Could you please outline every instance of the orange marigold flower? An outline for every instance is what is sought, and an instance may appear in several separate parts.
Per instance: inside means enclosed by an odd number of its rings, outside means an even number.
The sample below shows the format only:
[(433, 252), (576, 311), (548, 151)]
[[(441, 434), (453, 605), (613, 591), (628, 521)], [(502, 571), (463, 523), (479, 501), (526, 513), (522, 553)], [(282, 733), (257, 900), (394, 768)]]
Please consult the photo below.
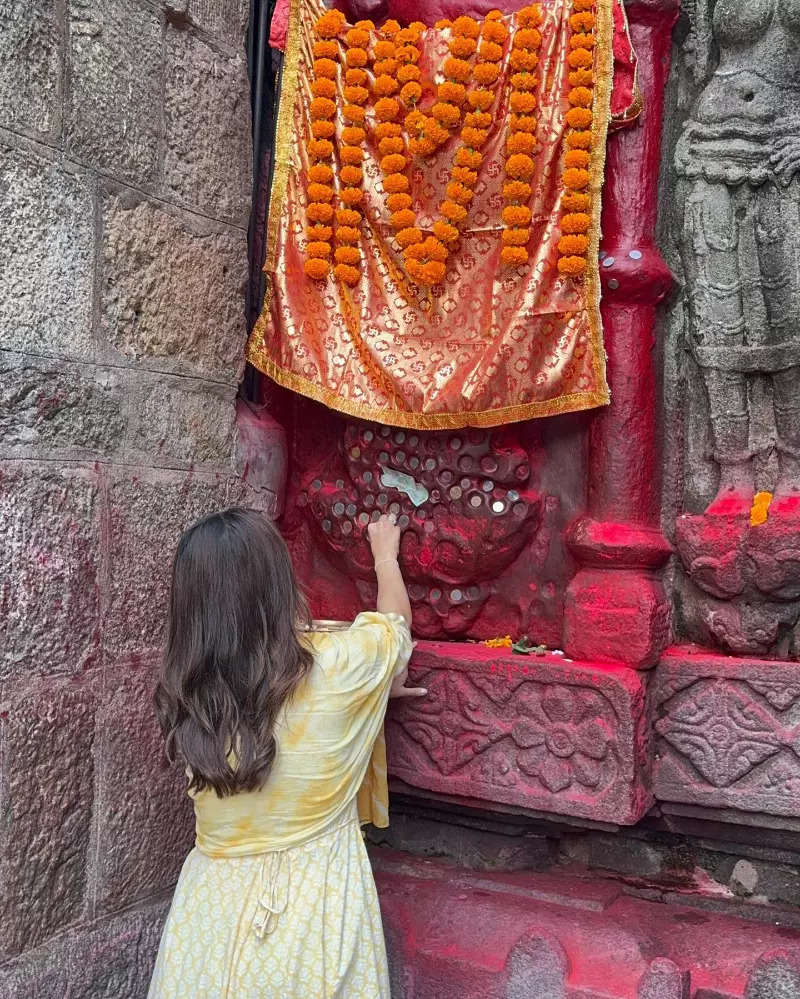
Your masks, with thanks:
[(419, 246), (415, 246), (413, 250), (409, 250), (409, 255), (421, 259), (433, 260), (441, 262), (447, 261), (448, 253), (447, 249), (439, 239), (433, 236), (428, 236)]
[(373, 49), (373, 53), (376, 60), (388, 59), (393, 58), (397, 47), (393, 41), (380, 40), (375, 43)]
[[(485, 20), (483, 30), (483, 37), (491, 45), (502, 45), (508, 37), (508, 30), (502, 21), (493, 21)], [(491, 57), (496, 60), (501, 57)], [(483, 45), (480, 50), (483, 54)]]
[(529, 177), (534, 173), (535, 165), (531, 157), (524, 154), (516, 154), (509, 157), (506, 163), (506, 172), (508, 176), (515, 178), (522, 178)]
[(353, 47), (365, 48), (369, 45), (370, 39), (369, 32), (356, 28), (351, 28), (345, 35), (345, 40), (348, 46)]
[(592, 132), (588, 131), (573, 131), (567, 134), (567, 144), (570, 148), (581, 149), (589, 149), (592, 145)]
[(499, 21), (503, 20), (504, 14), (498, 9), (493, 9), (485, 15), (485, 21)]
[(348, 146), (340, 147), (340, 157), (343, 163), (354, 166), (357, 166), (362, 163), (364, 155), (362, 149), (356, 146)]
[(579, 130), (587, 128), (592, 122), (592, 113), (589, 109), (583, 108), (572, 108), (567, 112), (566, 119), (568, 124), (573, 128)]
[(420, 56), (420, 52), (415, 46), (409, 45), (398, 47), (396, 54), (396, 58), (401, 63), (418, 63)]
[(593, 66), (594, 61), (592, 53), (585, 49), (581, 48), (570, 52), (568, 56), (568, 64), (572, 69), (583, 68), (589, 68)]
[(344, 15), (340, 12), (336, 10), (330, 10), (321, 16), (317, 21), (314, 28), (316, 35), (320, 38), (325, 39), (329, 39), (337, 36), (345, 20)]
[(419, 33), (410, 27), (402, 28), (396, 35), (394, 40), (399, 45), (406, 45), (413, 44), (419, 39)]
[(446, 128), (453, 128), (459, 123), (460, 117), (460, 111), (455, 105), (439, 101), (431, 109), (431, 113), (436, 120)]
[(433, 26), (438, 30), (445, 30), (452, 26), (452, 21), (447, 19), (442, 19), (434, 23), (436, 24)]
[(572, 14), (570, 17), (570, 25), (573, 31), (577, 33), (590, 31), (594, 28), (595, 22), (594, 15), (588, 11)]
[(311, 221), (327, 222), (333, 217), (333, 209), (331, 205), (326, 203), (315, 203), (313, 202), (308, 205), (306, 212), (307, 218)]
[(459, 235), (458, 229), (449, 223), (442, 220), (437, 220), (433, 226), (433, 231), (436, 237), (445, 244), (453, 242), (458, 239)]
[(329, 184), (333, 178), (333, 171), (329, 166), (319, 163), (310, 167), (308, 171), (308, 181), (319, 184)]
[(358, 126), (347, 126), (342, 131), (342, 140), (346, 145), (353, 146), (357, 146), (363, 143), (366, 137), (366, 133), (364, 129)]
[(373, 92), (379, 96), (389, 96), (395, 93), (399, 88), (398, 82), (391, 76), (387, 74), (383, 74), (376, 77), (373, 86)]
[(425, 133), (428, 138), (437, 146), (441, 145), (448, 140), (449, 134), (447, 130), (432, 117), (426, 124)]
[(378, 144), (379, 153), (383, 156), (394, 154), (402, 154), (405, 150), (405, 145), (404, 140), (400, 137), (387, 137), (380, 140)]
[(410, 82), (418, 82), (421, 78), (421, 71), (416, 65), (407, 64), (399, 68), (397, 72), (397, 78), (402, 84)]
[(346, 205), (356, 205), (360, 204), (364, 197), (364, 193), (362, 189), (358, 187), (343, 187), (340, 192), (340, 200)]
[(398, 154), (391, 154), (382, 158), (380, 164), (382, 171), (387, 174), (400, 173), (406, 168), (407, 164), (406, 157)]
[(513, 246), (505, 246), (501, 251), (501, 261), (508, 266), (517, 266), (527, 263), (529, 256), (527, 249), (523, 247)]
[(387, 59), (376, 62), (375, 63), (373, 68), (376, 75), (387, 75), (392, 76), (397, 73), (399, 64), (396, 59)]
[(368, 79), (367, 74), (364, 70), (356, 68), (352, 68), (345, 71), (345, 83), (349, 86), (365, 86)]
[(309, 242), (306, 249), (306, 254), (308, 258), (314, 258), (325, 259), (329, 257), (331, 253), (331, 245), (326, 241), (315, 241), (313, 242)]
[(332, 200), (334, 194), (333, 187), (327, 184), (313, 183), (309, 183), (307, 191), (309, 202), (327, 202)]
[(316, 41), (313, 46), (313, 55), (315, 59), (327, 59), (334, 60), (338, 59), (339, 53), (339, 48), (336, 42), (330, 40)]
[(467, 168), (454, 165), (451, 170), (451, 175), (452, 179), (468, 187), (474, 187), (477, 180), (478, 175), (476, 171)]
[(330, 119), (335, 115), (336, 107), (335, 102), (323, 97), (318, 97), (311, 100), (310, 113), (312, 120), (325, 120)]
[(391, 224), (395, 230), (402, 230), (414, 226), (416, 219), (415, 213), (409, 209), (404, 209), (392, 213), (390, 217)]
[(423, 132), (429, 121), (428, 117), (422, 112), (418, 110), (411, 110), (406, 116), (404, 121), (406, 128), (410, 131)]
[(488, 137), (488, 131), (484, 129), (480, 129), (465, 127), (461, 133), (462, 140), (467, 147), (473, 149), (480, 149), (485, 143)]
[(530, 208), (520, 205), (507, 205), (502, 212), (502, 218), (505, 225), (513, 227), (526, 227), (530, 225), (532, 214)]
[(568, 150), (564, 158), (565, 166), (569, 168), (576, 168), (587, 169), (590, 163), (590, 154), (583, 150)]
[(575, 87), (569, 92), (568, 97), (569, 103), (574, 106), (583, 107), (587, 108), (592, 106), (593, 94), (592, 90), (586, 87)]
[(519, 28), (513, 38), (513, 48), (520, 49), (537, 50), (541, 45), (542, 38), (540, 32), (535, 28)]
[(406, 193), (396, 193), (390, 195), (387, 199), (387, 207), (391, 213), (411, 208), (412, 200), (411, 196)]
[(336, 277), (344, 283), (350, 286), (357, 284), (360, 276), (358, 268), (342, 263), (334, 266), (334, 273)]
[(503, 45), (484, 39), (481, 43), (479, 50), (479, 58), (482, 64), (499, 62), (502, 58), (503, 54)]
[(536, 146), (536, 140), (533, 134), (525, 132), (510, 133), (507, 139), (506, 146), (506, 150), (509, 155), (520, 153), (531, 155), (534, 153)]
[(309, 225), (306, 230), (306, 237), (309, 242), (318, 241), (329, 242), (333, 234), (333, 229), (329, 226), (325, 226), (316, 222), (313, 226)]
[(461, 146), (456, 153), (455, 163), (459, 166), (466, 167), (470, 169), (477, 170), (480, 168), (483, 158), (481, 153)]
[(466, 83), (470, 80), (472, 70), (469, 62), (449, 56), (445, 61), (443, 69), (445, 76), (451, 80)]
[(536, 98), (531, 94), (525, 92), (513, 91), (510, 96), (510, 106), (513, 112), (520, 114), (529, 114), (535, 110), (537, 106)]
[(346, 104), (343, 108), (342, 113), (344, 118), (349, 121), (360, 124), (364, 122), (366, 115), (364, 107), (356, 104)]
[(587, 187), (590, 181), (590, 176), (588, 171), (584, 169), (569, 168), (564, 171), (563, 178), (564, 186), (572, 190), (581, 190)]
[(337, 241), (344, 244), (354, 244), (360, 241), (360, 232), (358, 228), (354, 227), (338, 227), (336, 233)]
[(400, 25), (396, 20), (392, 19), (384, 23), (381, 29), (381, 33), (388, 38), (394, 37), (401, 29)]
[(361, 221), (361, 215), (358, 211), (347, 208), (342, 209), (337, 209), (336, 214), (336, 218), (338, 225), (348, 227), (356, 227), (360, 225)]
[(440, 211), (442, 215), (452, 223), (457, 225), (463, 222), (467, 216), (467, 210), (464, 206), (449, 200), (444, 200), (440, 206)]
[(400, 96), (404, 103), (408, 105), (416, 103), (422, 97), (422, 88), (419, 83), (412, 81), (405, 84), (400, 92)]
[(510, 228), (504, 230), (501, 237), (503, 245), (508, 246), (527, 246), (530, 239), (530, 228)]
[(413, 227), (396, 232), (395, 238), (399, 245), (404, 248), (422, 242), (423, 236), (420, 229)]
[(536, 27), (542, 22), (543, 16), (540, 4), (532, 4), (520, 10), (517, 15), (518, 23), (524, 28)]
[(464, 119), (464, 126), (472, 128), (489, 129), (492, 123), (492, 116), (488, 113), (481, 111), (472, 111), (467, 114)]
[(590, 87), (594, 85), (594, 75), (590, 69), (582, 68), (577, 68), (569, 73), (568, 77), (570, 86), (575, 87), (582, 86), (586, 86)]
[(446, 267), (445, 263), (436, 261), (429, 261), (422, 266), (422, 278), (424, 283), (431, 286), (440, 283), (444, 278), (446, 274)]
[(592, 10), (594, 6), (595, 0), (573, 0), (573, 9), (579, 12)]
[(558, 269), (560, 273), (569, 276), (576, 277), (585, 273), (586, 269), (586, 261), (584, 257), (580, 256), (567, 256), (561, 257), (558, 261)]
[(563, 233), (568, 234), (578, 234), (585, 233), (589, 230), (591, 223), (590, 215), (580, 212), (563, 215), (560, 227)]
[(333, 150), (332, 143), (326, 139), (313, 139), (308, 144), (308, 149), (309, 153), (312, 158), (321, 160), (328, 159), (332, 156)]
[(402, 129), (399, 124), (390, 122), (384, 122), (378, 124), (375, 129), (375, 135), (378, 141), (388, 138), (396, 138), (402, 136)]
[(334, 255), (337, 262), (346, 264), (355, 265), (361, 262), (361, 253), (355, 246), (339, 246), (335, 251)]
[(494, 95), (491, 91), (483, 89), (477, 89), (469, 92), (467, 96), (469, 105), (473, 108), (486, 111), (494, 102)]
[(530, 200), (532, 189), (530, 184), (522, 181), (515, 180), (513, 181), (506, 181), (503, 186), (503, 196), (506, 201), (512, 203), (524, 203)]
[(367, 64), (368, 60), (367, 52), (362, 48), (357, 47), (348, 49), (346, 55), (346, 62), (348, 67), (362, 68)]
[(430, 139), (424, 136), (412, 138), (409, 143), (409, 150), (414, 157), (426, 157), (432, 154), (436, 148), (436, 144)]
[(565, 256), (585, 254), (588, 248), (588, 238), (583, 235), (566, 235), (559, 240), (558, 247), (560, 253)]
[(457, 18), (453, 23), (452, 29), (454, 35), (474, 39), (478, 37), (480, 33), (480, 26), (474, 18), (464, 15)]
[(568, 191), (563, 194), (561, 201), (561, 206), (564, 211), (568, 213), (585, 213), (589, 211), (591, 207), (591, 195), (581, 192), (574, 192)]
[(324, 58), (313, 61), (313, 71), (316, 78), (323, 78), (336, 79), (337, 73), (337, 63), (330, 59)]
[(388, 122), (394, 121), (400, 112), (400, 106), (398, 102), (395, 98), (386, 97), (380, 99), (375, 103), (374, 108), (376, 117), (379, 121)]
[(526, 71), (512, 74), (512, 86), (519, 91), (533, 91), (538, 87), (539, 81), (539, 77), (535, 74)]
[(595, 45), (595, 39), (593, 35), (584, 33), (582, 34), (575, 34), (570, 37), (570, 48), (574, 50), (582, 49), (587, 50), (591, 50)]
[(474, 197), (474, 191), (457, 181), (453, 181), (446, 186), (446, 194), (449, 199), (464, 205), (468, 205)]
[(439, 85), (437, 91), (437, 95), (440, 101), (447, 102), (459, 105), (463, 103), (466, 95), (466, 89), (463, 84), (446, 81)]
[(369, 33), (375, 30), (375, 25), (373, 21), (368, 19), (357, 21), (355, 25), (356, 28)]
[(500, 71), (498, 65), (488, 62), (478, 64), (474, 67), (473, 74), (475, 80), (480, 86), (484, 87), (492, 85), (497, 79)]
[(335, 133), (335, 123), (328, 121), (314, 121), (311, 126), (312, 134), (315, 139), (330, 139)]
[(519, 71), (525, 70), (529, 71), (535, 69), (538, 65), (539, 61), (537, 53), (521, 49), (516, 49), (511, 51), (510, 60), (510, 64), (513, 69)]
[(315, 97), (319, 97), (331, 99), (335, 98), (336, 94), (336, 85), (333, 80), (326, 78), (321, 78), (313, 81), (311, 87), (312, 93)]
[(407, 192), (409, 185), (408, 178), (402, 174), (394, 173), (385, 177), (383, 183), (385, 193), (394, 193)]
[(307, 276), (315, 280), (322, 280), (328, 275), (330, 268), (330, 263), (326, 260), (315, 258), (305, 260), (304, 266), (304, 270)]
[(365, 104), (369, 97), (369, 92), (366, 88), (358, 86), (345, 86), (343, 92), (346, 101), (356, 104)]
[(344, 165), (340, 171), (340, 176), (343, 184), (350, 186), (361, 185), (363, 178), (363, 174), (362, 169), (354, 165)]
[(423, 284), (425, 275), (424, 276), (423, 266), (420, 262), (413, 259), (407, 259), (405, 262), (406, 269), (410, 277), (419, 284)]
[(471, 57), (475, 52), (477, 47), (477, 43), (474, 39), (466, 37), (454, 37), (449, 44), (449, 48), (452, 55), (458, 58), (467, 59)]

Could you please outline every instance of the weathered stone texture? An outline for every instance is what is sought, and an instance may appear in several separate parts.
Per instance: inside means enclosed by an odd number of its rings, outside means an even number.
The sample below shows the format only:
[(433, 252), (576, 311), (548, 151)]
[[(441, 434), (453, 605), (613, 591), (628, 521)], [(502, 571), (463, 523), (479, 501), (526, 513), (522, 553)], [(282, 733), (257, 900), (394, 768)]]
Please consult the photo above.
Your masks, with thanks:
[(141, 474), (118, 473), (110, 488), (111, 525), (110, 554), (111, 575), (109, 612), (104, 633), (105, 642), (115, 652), (145, 653), (160, 648), (167, 607), (172, 554), (183, 530), (201, 516), (224, 507), (228, 499), (228, 480), (223, 477), (186, 474), (154, 473), (142, 470)]
[(132, 360), (187, 373), (207, 375), (218, 381), (235, 385), (243, 369), (243, 349), (245, 333), (241, 284), (246, 261), (245, 240), (243, 234), (173, 213), (127, 195), (109, 196), (104, 205), (102, 304), (104, 333), (111, 345)]
[(54, 470), (15, 462), (0, 463), (0, 606), (4, 609), (0, 618), (0, 676), (33, 672), (44, 673), (73, 672), (87, 664), (98, 648), (100, 543), (97, 481), (93, 472), (77, 469)]
[(53, 356), (87, 358), (93, 354), (91, 322), (94, 256), (93, 205), (89, 181), (86, 177), (59, 166), (34, 150), (15, 150), (0, 141), (0, 216), (2, 220), (4, 250), (0, 255), (0, 347)]
[(0, 994), (5, 999), (127, 999), (142, 999), (146, 996), (166, 910), (163, 903), (76, 933), (63, 936), (52, 944), (32, 952), (0, 969)]
[(161, 97), (163, 85), (162, 24), (158, 14), (143, 4), (132, 4), (123, 0), (106, 0), (102, 5), (86, 0), (70, 0), (68, 5), (70, 48), (70, 72), (65, 115), (65, 144), (69, 155), (94, 168), (144, 188), (154, 184), (158, 168), (159, 138), (161, 130)]
[(101, 800), (99, 806), (100, 829), (98, 906), (100, 911), (115, 911), (170, 889), (174, 884), (192, 842), (193, 822), (185, 775), (179, 770), (168, 765), (154, 715), (152, 699), (156, 671), (152, 666), (123, 661), (112, 666), (109, 700), (100, 713), (98, 729), (102, 734)]
[(0, 7), (0, 124), (47, 137), (56, 135), (60, 129), (64, 52), (63, 28), (58, 17), (59, 4), (54, 0), (7, 0)]
[(120, 445), (126, 428), (123, 393), (120, 373), (113, 369), (103, 369), (74, 365), (17, 353), (0, 351), (0, 447), (9, 452), (38, 448), (47, 450), (73, 448), (104, 454), (112, 451)]
[(244, 60), (242, 56), (225, 57), (200, 38), (169, 27), (166, 40), (167, 61), (165, 103), (166, 151), (164, 165), (164, 185), (166, 195), (210, 217), (222, 219), (244, 227), (247, 223), (251, 179), (250, 116)]
[[(4, 888), (0, 894), (0, 957), (8, 957), (38, 944), (52, 934), (85, 915), (86, 870), (94, 792), (93, 745), (95, 704), (89, 692), (44, 690), (18, 697), (15, 702), (3, 706), (3, 753), (7, 778), (0, 821), (0, 880)], [(9, 993), (0, 988), (0, 994), (7, 998)]]
[(178, 26), (190, 24), (209, 34), (238, 47), (245, 36), (248, 18), (248, 0), (165, 0), (165, 8), (168, 18)]

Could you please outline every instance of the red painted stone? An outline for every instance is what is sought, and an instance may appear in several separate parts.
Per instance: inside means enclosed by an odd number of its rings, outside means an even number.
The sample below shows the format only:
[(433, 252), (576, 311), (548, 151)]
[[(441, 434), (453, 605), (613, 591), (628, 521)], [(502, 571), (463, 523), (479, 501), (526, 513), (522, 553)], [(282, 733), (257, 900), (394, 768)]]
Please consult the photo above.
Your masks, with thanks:
[(570, 662), (559, 656), (520, 656), (479, 645), (420, 642), (414, 654), (410, 673), (414, 685), (427, 687), (428, 697), (414, 701), (394, 702), (387, 721), (389, 774), (411, 786), (488, 803), (492, 802), (622, 824), (636, 823), (653, 801), (648, 786), (649, 762), (644, 686), (638, 674), (622, 667)]
[(654, 769), (654, 788), (657, 799), (739, 810), (744, 813), (764, 812), (776, 816), (800, 816), (800, 663), (765, 660), (737, 659), (689, 648), (674, 648), (662, 657), (654, 676), (653, 701), (657, 742)]

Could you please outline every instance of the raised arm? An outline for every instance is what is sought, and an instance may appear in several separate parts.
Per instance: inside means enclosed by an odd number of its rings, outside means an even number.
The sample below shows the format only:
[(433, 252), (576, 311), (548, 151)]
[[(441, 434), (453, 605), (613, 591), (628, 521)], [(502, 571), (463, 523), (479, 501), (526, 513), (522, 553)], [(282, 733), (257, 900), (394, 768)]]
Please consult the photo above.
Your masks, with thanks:
[(373, 557), (378, 586), (377, 609), (381, 614), (395, 613), (403, 616), (410, 627), (412, 615), (409, 598), (398, 562), (399, 546), (401, 533), (393, 515), (382, 515), (378, 521), (370, 524), (367, 529)]

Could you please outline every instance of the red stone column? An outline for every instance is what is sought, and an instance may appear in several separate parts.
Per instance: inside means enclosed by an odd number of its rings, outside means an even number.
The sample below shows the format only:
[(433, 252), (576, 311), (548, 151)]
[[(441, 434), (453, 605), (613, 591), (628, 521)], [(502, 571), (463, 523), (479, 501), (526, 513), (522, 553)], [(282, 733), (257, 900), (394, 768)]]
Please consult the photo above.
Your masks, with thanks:
[(654, 365), (656, 309), (672, 287), (673, 278), (655, 245), (664, 90), (670, 66), (671, 32), (678, 15), (679, 0), (643, 0), (628, 5), (631, 34), (637, 54), (644, 110), (637, 124), (616, 134), (609, 140), (603, 213), (602, 310), (612, 404), (594, 416), (590, 432), (590, 464), (587, 514), (572, 525), (567, 540), (581, 567), (568, 589), (565, 618), (564, 649), (576, 659), (624, 662), (638, 668), (652, 667), (669, 636), (669, 607), (658, 573), (671, 552), (659, 529), (660, 459), (657, 426), (658, 388)]

